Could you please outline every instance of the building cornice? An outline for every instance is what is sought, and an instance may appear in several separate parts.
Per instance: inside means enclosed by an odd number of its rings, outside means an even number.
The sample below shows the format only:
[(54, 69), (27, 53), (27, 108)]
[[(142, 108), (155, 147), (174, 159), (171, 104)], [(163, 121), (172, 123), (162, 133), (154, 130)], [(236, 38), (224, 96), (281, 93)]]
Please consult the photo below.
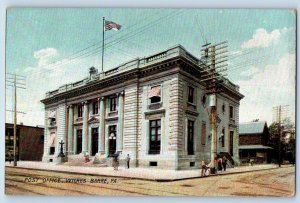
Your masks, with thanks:
[[(101, 90), (101, 89), (112, 88), (112, 86), (116, 86), (122, 84), (125, 86), (137, 83), (141, 79), (162, 73), (167, 74), (170, 72), (173, 74), (179, 73), (191, 77), (198, 79), (199, 82), (201, 78), (201, 70), (199, 67), (199, 62), (189, 54), (186, 53), (182, 54), (180, 53), (184, 50), (179, 50), (180, 54), (171, 57), (167, 57), (157, 61), (151, 62), (148, 64), (141, 65), (141, 67), (137, 66), (133, 68), (126, 71), (115, 72), (107, 77), (101, 79), (89, 81), (83, 85), (63, 92), (55, 93), (60, 91), (56, 90), (54, 95), (44, 99), (40, 101), (49, 106), (52, 104), (57, 103), (62, 101), (67, 102), (69, 99)], [(244, 96), (237, 91), (222, 84), (222, 90), (227, 94), (239, 101)], [(178, 67), (178, 70), (173, 68)], [(160, 75), (161, 78), (164, 75)]]

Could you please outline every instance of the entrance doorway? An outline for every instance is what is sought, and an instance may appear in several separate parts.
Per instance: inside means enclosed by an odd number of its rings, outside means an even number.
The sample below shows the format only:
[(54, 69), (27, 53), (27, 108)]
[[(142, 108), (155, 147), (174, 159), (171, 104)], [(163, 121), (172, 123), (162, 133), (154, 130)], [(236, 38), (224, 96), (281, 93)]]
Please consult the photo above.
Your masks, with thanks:
[(114, 126), (109, 126), (109, 155), (111, 155), (115, 153), (116, 151), (116, 125), (112, 125)]
[(232, 157), (233, 155), (233, 138), (234, 132), (232, 131), (230, 131), (229, 143), (229, 147), (230, 151), (229, 152)]
[(98, 151), (98, 128), (92, 128), (92, 139), (91, 146), (92, 144), (91, 149), (92, 149), (91, 151), (91, 155), (94, 156)]
[(82, 130), (80, 129), (81, 130), (77, 130), (77, 149), (76, 154), (78, 154), (82, 152)]

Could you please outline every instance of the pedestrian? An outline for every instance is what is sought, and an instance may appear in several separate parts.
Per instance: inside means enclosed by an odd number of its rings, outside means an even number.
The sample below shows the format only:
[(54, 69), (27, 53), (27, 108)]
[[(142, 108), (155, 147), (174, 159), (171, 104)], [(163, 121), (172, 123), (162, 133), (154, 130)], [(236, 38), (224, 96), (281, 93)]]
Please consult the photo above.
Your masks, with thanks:
[(213, 163), (215, 162), (211, 161), (208, 160), (207, 162), (210, 164), (206, 165), (206, 167), (208, 175), (214, 174), (215, 173), (214, 169), (216, 168), (213, 167)]
[(217, 162), (218, 166), (218, 171), (222, 171), (222, 158), (218, 158)]
[(250, 165), (253, 166), (254, 162), (254, 160), (252, 159), (250, 159)]
[(84, 157), (85, 163), (89, 162), (90, 161), (88, 153), (86, 153)]
[(222, 163), (224, 172), (225, 170), (226, 172), (227, 161), (228, 161), (226, 157), (227, 156), (223, 156)]
[(11, 165), (12, 157), (12, 153), (11, 154), (10, 150), (8, 156), (9, 162)]
[(204, 160), (202, 160), (201, 163), (201, 177), (205, 176), (207, 169), (207, 167)]
[(130, 167), (130, 157), (128, 153), (127, 155), (126, 161), (127, 163), (127, 169), (131, 168)]
[(118, 170), (119, 162), (117, 154), (116, 156), (114, 156), (113, 160), (114, 170)]

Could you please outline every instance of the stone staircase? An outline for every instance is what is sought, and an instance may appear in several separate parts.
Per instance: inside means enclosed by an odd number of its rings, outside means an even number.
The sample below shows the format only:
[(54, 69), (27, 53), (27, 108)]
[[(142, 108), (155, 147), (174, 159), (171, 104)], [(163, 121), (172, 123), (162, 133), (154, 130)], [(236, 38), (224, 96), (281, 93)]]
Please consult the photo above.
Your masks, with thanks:
[(68, 155), (68, 159), (66, 163), (64, 163), (64, 165), (75, 166), (94, 166), (105, 167), (110, 166), (110, 162), (105, 158), (97, 156), (90, 156), (88, 162), (86, 162), (84, 156), (80, 154), (76, 155)]

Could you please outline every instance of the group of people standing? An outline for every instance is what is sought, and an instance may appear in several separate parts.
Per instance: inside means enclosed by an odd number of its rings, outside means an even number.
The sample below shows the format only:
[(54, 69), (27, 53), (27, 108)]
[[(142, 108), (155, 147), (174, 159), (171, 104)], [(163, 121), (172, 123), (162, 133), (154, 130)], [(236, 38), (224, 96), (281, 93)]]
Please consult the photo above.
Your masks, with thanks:
[(201, 177), (206, 176), (207, 172), (208, 172), (209, 176), (211, 173), (215, 173), (212, 171), (226, 171), (227, 163), (228, 165), (228, 160), (226, 156), (221, 157), (223, 158), (220, 157), (215, 159), (214, 162), (214, 166), (218, 167), (216, 168), (212, 167), (212, 162), (211, 162), (207, 165), (203, 159), (201, 162)]
[[(113, 164), (114, 170), (118, 170), (119, 164), (119, 154), (117, 154), (117, 155), (113, 157)], [(126, 161), (126, 168), (129, 169), (130, 167), (130, 156), (131, 155), (127, 154)]]

